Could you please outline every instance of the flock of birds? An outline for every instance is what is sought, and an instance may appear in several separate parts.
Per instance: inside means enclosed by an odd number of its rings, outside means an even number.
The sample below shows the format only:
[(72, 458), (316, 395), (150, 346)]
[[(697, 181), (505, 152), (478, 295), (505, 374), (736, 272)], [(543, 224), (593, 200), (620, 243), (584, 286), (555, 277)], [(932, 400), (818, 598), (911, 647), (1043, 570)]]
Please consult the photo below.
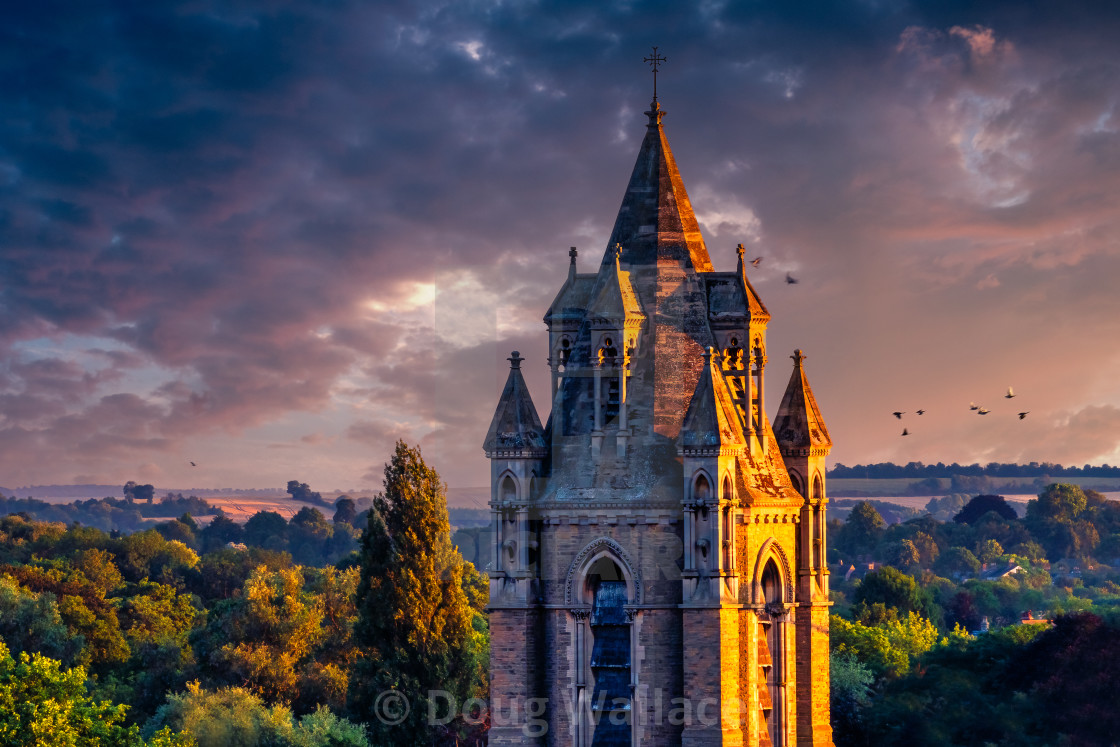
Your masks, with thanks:
[[(978, 405), (974, 402), (970, 402), (969, 407), (970, 411), (974, 411), (979, 415), (986, 415), (992, 411), (985, 407)], [(1012, 387), (1009, 386), (1006, 394), (1003, 395), (1005, 399), (1012, 399), (1017, 396)], [(1024, 420), (1030, 411), (1022, 411), (1017, 414), (1018, 420)], [(897, 419), (901, 420), (903, 415), (907, 413), (903, 411), (896, 411), (892, 413)], [(911, 434), (905, 426), (901, 434), (903, 437)], [(920, 409), (914, 412), (919, 416), (925, 414), (926, 410)]]
[[(786, 284), (795, 284), (799, 283), (799, 279), (795, 278), (791, 273), (787, 272), (785, 280)], [(763, 259), (764, 258), (760, 256), (753, 259), (749, 262), (752, 267), (758, 268)]]
[[(986, 415), (992, 411), (985, 407), (978, 405), (972, 401), (969, 406), (970, 411), (973, 411), (980, 415)], [(785, 282), (790, 285), (799, 283), (799, 280), (787, 271)], [(750, 261), (753, 268), (758, 268), (764, 257), (759, 256)], [(1012, 399), (1016, 397), (1013, 388), (1009, 386), (1004, 398), (1008, 399)], [(1017, 414), (1018, 420), (1024, 420), (1030, 411), (1022, 411)], [(896, 411), (892, 413), (897, 419), (901, 420), (903, 415), (907, 413), (903, 411)], [(926, 410), (922, 409), (917, 409), (914, 414), (921, 416), (925, 414)], [(910, 435), (909, 429), (904, 427), (901, 435), (906, 436)]]

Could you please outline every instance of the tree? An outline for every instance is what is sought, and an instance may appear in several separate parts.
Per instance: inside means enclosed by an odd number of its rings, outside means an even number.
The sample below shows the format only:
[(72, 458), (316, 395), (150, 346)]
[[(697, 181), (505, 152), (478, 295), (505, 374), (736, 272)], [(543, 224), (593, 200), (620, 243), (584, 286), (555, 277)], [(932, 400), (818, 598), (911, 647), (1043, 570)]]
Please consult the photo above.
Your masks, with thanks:
[(904, 539), (898, 542), (889, 543), (884, 550), (884, 561), (891, 566), (899, 569), (906, 570), (919, 565), (921, 561), (920, 555), (912, 540)]
[(294, 501), (317, 504), (318, 505), (331, 505), (324, 500), (319, 492), (313, 492), (307, 483), (301, 483), (296, 480), (292, 480), (287, 483), (287, 491), (291, 496)]
[(885, 566), (867, 574), (857, 587), (853, 600), (855, 604), (854, 612), (858, 616), (861, 609), (870, 609), (873, 605), (880, 604), (887, 608), (896, 610), (899, 618), (910, 612), (916, 612), (927, 618), (937, 621), (941, 619), (941, 611), (933, 601), (928, 591), (919, 587), (914, 578), (891, 566)]
[(885, 522), (879, 513), (870, 502), (860, 501), (852, 509), (837, 539), (839, 544), (849, 552), (860, 554), (865, 554), (873, 551), (885, 529)]
[(989, 539), (980, 544), (978, 551), (978, 557), (982, 564), (992, 563), (1004, 555), (1004, 549), (997, 540)]
[(285, 551), (288, 547), (288, 523), (279, 513), (270, 511), (259, 511), (249, 518), (244, 527), (244, 542), (249, 545), (276, 551)]
[(426, 721), (429, 691), (448, 691), (453, 703), (461, 704), (474, 693), (480, 639), (472, 627), (473, 612), (462, 587), (463, 560), (451, 544), (444, 486), (436, 472), (425, 464), (419, 451), (400, 441), (384, 471), (384, 491), (377, 496), (360, 544), (360, 581), (357, 592), (358, 619), (353, 638), (363, 653), (351, 679), (350, 698), (352, 713), (369, 716), (379, 693), (395, 689), (407, 699), (411, 709), (398, 726), (374, 720), (368, 725), (375, 744), (428, 745), (433, 729)]
[(124, 485), (122, 490), (125, 497), (129, 502), (140, 501), (150, 504), (154, 501), (154, 485), (148, 484), (139, 485), (133, 481), (130, 481)]
[(6, 645), (0, 641), (0, 744), (24, 747), (70, 747), (74, 745), (104, 745), (110, 747), (188, 747), (192, 740), (181, 735), (173, 735), (167, 728), (155, 733), (146, 744), (136, 726), (123, 726), (127, 707), (93, 699), (87, 694), (84, 668), (63, 669), (59, 661), (37, 654), (21, 653), (18, 662), (12, 658)]
[(22, 588), (11, 576), (0, 576), (0, 638), (15, 655), (25, 652), (35, 652), (70, 663), (74, 661), (82, 647), (83, 639), (72, 637), (63, 623), (53, 593), (38, 593)]
[(244, 534), (241, 526), (224, 515), (219, 514), (204, 528), (197, 535), (201, 544), (203, 553), (207, 553), (225, 547), (228, 543), (240, 543)]
[(1033, 499), (1027, 503), (1027, 517), (1037, 519), (1073, 520), (1088, 506), (1088, 499), (1083, 490), (1077, 485), (1056, 483), (1048, 486), (1040, 493), (1037, 499)]
[(304, 506), (289, 522), (288, 534), (291, 551), (296, 562), (308, 565), (318, 565), (323, 563), (329, 541), (333, 533), (332, 527), (321, 512), (315, 508)]
[(1120, 691), (1120, 629), (1090, 612), (1057, 617), (1053, 627), (1044, 631), (1019, 653), (1010, 669), (1009, 685), (1031, 694), (1033, 722), (1041, 733), (1065, 737), (1071, 745), (1113, 745), (1120, 730), (1120, 709), (1116, 709), (1115, 694)]
[(344, 523), (351, 526), (357, 525), (358, 515), (355, 501), (348, 496), (342, 496), (335, 503), (336, 510), (333, 516), (332, 523), (337, 524)]
[(323, 609), (319, 600), (305, 590), (303, 574), (299, 568), (270, 572), (262, 567), (256, 569), (245, 583), (242, 596), (218, 604), (211, 610), (205, 632), (197, 641), (200, 655), (215, 676), (232, 682), (243, 683), (253, 692), (269, 702), (285, 701), (290, 703), (300, 696), (301, 672), (322, 635)]
[(339, 718), (323, 707), (297, 721), (288, 707), (281, 705), (268, 706), (259, 698), (244, 688), (234, 687), (210, 691), (202, 689), (198, 683), (190, 683), (185, 692), (168, 696), (167, 702), (146, 725), (145, 733), (161, 727), (180, 729), (200, 747), (226, 747), (230, 745), (268, 745), (272, 747), (367, 747), (367, 742), (361, 726)]
[(957, 523), (973, 524), (990, 511), (994, 511), (1002, 518), (1006, 520), (1016, 520), (1018, 516), (1014, 508), (1008, 504), (1004, 496), (985, 494), (973, 498), (953, 517), (953, 521)]
[(943, 552), (935, 564), (935, 569), (941, 573), (958, 578), (976, 574), (980, 569), (981, 563), (971, 551), (964, 547), (954, 546)]

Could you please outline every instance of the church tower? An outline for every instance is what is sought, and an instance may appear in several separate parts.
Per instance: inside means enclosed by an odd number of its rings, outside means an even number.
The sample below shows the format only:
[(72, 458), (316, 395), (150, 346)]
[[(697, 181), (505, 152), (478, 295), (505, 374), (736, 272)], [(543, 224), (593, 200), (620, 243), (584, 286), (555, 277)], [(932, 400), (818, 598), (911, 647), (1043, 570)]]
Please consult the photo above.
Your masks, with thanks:
[(655, 94), (638, 156), (602, 259), (590, 272), (579, 273), (573, 247), (567, 277), (544, 317), (549, 336), (552, 409), (544, 428), (525, 385), (517, 352), (483, 448), (492, 465), (491, 642), (491, 745), (738, 745), (783, 747), (832, 745), (828, 706), (828, 589), (824, 558), (824, 460), (831, 443), (796, 352), (793, 376), (772, 428), (765, 410), (768, 311), (748, 279), (741, 244), (734, 272), (715, 271), (661, 124), (664, 115)]

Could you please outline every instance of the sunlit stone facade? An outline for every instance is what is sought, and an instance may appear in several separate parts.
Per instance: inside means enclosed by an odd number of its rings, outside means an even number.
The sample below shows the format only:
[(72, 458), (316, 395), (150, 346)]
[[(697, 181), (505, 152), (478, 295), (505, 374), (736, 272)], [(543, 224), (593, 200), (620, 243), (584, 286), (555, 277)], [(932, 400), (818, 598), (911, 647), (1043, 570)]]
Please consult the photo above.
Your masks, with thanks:
[(491, 744), (608, 745), (829, 745), (828, 578), (825, 562), (825, 459), (832, 444), (806, 378), (800, 351), (772, 427), (765, 410), (768, 312), (749, 281), (741, 246), (735, 271), (715, 272), (661, 125), (663, 113), (654, 99), (647, 128), (607, 249), (592, 272), (580, 273), (573, 248), (566, 279), (544, 318), (549, 337), (552, 411), (543, 427), (522, 377), (519, 353), (512, 354), (509, 376), (483, 447), (492, 464), (491, 640)]

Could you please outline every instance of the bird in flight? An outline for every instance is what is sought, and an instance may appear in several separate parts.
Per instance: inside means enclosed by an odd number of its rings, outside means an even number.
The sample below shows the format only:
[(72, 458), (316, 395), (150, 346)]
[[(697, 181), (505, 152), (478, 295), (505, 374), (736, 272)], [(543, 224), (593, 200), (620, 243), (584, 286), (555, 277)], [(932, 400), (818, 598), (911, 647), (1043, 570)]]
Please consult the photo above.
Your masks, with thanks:
[(897, 419), (901, 419), (901, 418), (904, 413), (905, 412), (900, 411), (896, 411), (892, 413)]
[(926, 412), (924, 409), (920, 409), (916, 411), (917, 416), (918, 415), (922, 415)]
[(901, 435), (904, 436), (910, 435), (907, 429), (905, 427)]
[(196, 467), (197, 466), (195, 462), (191, 461), (189, 462), (192, 467)]
[(979, 410), (980, 406), (975, 404), (974, 402), (970, 402), (969, 409), (973, 411)]
[(796, 284), (800, 281), (795, 278), (789, 273), (787, 273), (786, 278), (786, 284)]
[(1007, 393), (1003, 396), (1008, 399), (1014, 398), (1016, 396), (1013, 391), (1012, 386), (1011, 388), (1009, 385)]
[(986, 408), (982, 407), (978, 408), (978, 414), (983, 415), (991, 413), (989, 412), (991, 411)]
[(1025, 418), (1029, 412), (1030, 411), (1025, 411), (1027, 412), (1022, 412), (1018, 413), (1018, 418), (1021, 420), (1025, 419)]
[(750, 261), (751, 265), (756, 268), (759, 266), (763, 258), (764, 257), (757, 257)]

